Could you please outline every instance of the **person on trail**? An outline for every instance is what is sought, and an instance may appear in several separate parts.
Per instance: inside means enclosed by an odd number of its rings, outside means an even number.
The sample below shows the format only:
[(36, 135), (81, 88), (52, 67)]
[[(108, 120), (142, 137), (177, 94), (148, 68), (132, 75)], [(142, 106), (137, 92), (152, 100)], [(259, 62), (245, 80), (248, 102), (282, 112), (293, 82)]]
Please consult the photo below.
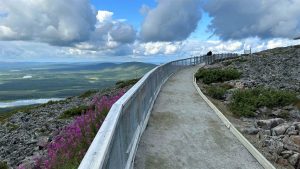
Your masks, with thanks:
[(210, 50), (207, 54), (207, 56), (212, 56), (212, 52)]

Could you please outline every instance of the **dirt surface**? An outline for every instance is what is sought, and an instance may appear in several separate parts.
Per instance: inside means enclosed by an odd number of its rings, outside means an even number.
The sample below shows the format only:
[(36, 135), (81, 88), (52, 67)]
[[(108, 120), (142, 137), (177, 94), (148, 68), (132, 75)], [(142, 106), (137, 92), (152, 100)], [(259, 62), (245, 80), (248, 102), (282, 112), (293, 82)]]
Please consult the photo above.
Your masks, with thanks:
[(199, 95), (193, 85), (192, 77), (194, 72), (200, 67), (194, 67), (180, 71), (169, 79), (163, 87), (156, 101), (147, 127), (140, 141), (135, 160), (135, 169), (198, 169), (196, 168), (207, 169), (219, 168), (226, 169), (254, 169), (262, 168), (256, 160), (225, 126), (213, 111)]

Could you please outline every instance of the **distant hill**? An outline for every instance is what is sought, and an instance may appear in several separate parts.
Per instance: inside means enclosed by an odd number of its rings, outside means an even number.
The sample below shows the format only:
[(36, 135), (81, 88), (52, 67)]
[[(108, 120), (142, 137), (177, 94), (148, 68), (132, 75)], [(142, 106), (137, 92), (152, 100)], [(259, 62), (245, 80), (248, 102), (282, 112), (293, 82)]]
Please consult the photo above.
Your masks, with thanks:
[(0, 71), (8, 71), (29, 70), (49, 70), (54, 71), (52, 70), (59, 71), (64, 71), (85, 70), (100, 70), (110, 68), (118, 67), (139, 66), (152, 67), (156, 65), (154, 64), (138, 62), (134, 62), (116, 63), (109, 63), (111, 62), (105, 63), (58, 63), (38, 62), (0, 62)]
[(27, 99), (54, 98), (64, 98), (77, 95), (88, 90), (105, 88), (114, 85), (117, 81), (129, 79), (133, 79), (141, 77), (157, 65), (138, 62), (128, 62), (126, 63), (61, 63), (63, 64), (55, 63), (0, 63), (0, 101), (9, 101)]

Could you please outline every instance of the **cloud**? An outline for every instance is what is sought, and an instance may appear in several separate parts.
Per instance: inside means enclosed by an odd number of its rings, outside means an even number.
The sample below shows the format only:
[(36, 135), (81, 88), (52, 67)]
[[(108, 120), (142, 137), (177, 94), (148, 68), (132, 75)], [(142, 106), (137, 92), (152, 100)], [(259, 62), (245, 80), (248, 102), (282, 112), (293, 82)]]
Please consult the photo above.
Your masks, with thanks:
[(111, 36), (113, 40), (122, 43), (131, 43), (135, 41), (136, 37), (136, 32), (134, 28), (130, 25), (122, 22), (117, 22), (111, 30), (110, 32), (110, 36)]
[(8, 14), (0, 19), (0, 25), (1, 29), (0, 34), (0, 39), (5, 40), (28, 40), (44, 42), (55, 45), (63, 45), (86, 40), (89, 38), (90, 34), (95, 28), (96, 19), (94, 10), (92, 8), (88, 0), (72, 0), (68, 1), (54, 0), (40, 0), (36, 1), (20, 0), (1, 0), (1, 7), (2, 13)]
[[(198, 22), (201, 18), (201, 11), (199, 10), (200, 6), (200, 0), (158, 0), (158, 4), (156, 8), (147, 10), (147, 14), (143, 23), (141, 29), (140, 35), (142, 40), (146, 42), (169, 41), (180, 41), (188, 38), (191, 33), (196, 29)], [(142, 7), (141, 11), (143, 11), (145, 7)]]
[(161, 55), (161, 54), (165, 55), (169, 55), (174, 54), (179, 51), (181, 47), (181, 43), (179, 42), (150, 42), (146, 43), (141, 43), (135, 44), (133, 52), (134, 55), (146, 56), (149, 55)]
[(4, 15), (0, 19), (0, 40), (16, 40), (40, 42), (47, 43), (54, 46), (66, 46), (76, 48), (80, 50), (110, 50), (134, 42), (136, 38), (136, 30), (130, 25), (126, 21), (113, 19), (113, 12), (100, 10), (96, 12), (90, 4), (89, 0), (72, 0), (68, 1), (54, 0), (40, 0), (36, 1), (18, 0), (13, 0), (7, 1), (1, 0), (0, 13)]
[(259, 37), (264, 39), (273, 38), (293, 38), (300, 35), (300, 0), (253, 0), (249, 1), (233, 0), (211, 0), (207, 2), (204, 8), (209, 13), (212, 18), (212, 22), (209, 27), (212, 32), (219, 37), (224, 40), (233, 39), (241, 39), (249, 37)]
[(100, 10), (97, 12), (97, 16), (96, 17), (99, 22), (103, 22), (112, 20), (113, 12)]

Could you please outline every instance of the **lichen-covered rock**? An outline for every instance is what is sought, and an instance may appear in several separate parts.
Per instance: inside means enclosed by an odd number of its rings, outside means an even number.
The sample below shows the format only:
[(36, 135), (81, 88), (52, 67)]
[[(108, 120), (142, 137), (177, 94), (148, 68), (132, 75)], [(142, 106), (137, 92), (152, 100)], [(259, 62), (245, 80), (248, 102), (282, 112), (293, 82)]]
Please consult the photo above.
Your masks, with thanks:
[(290, 125), (286, 123), (279, 125), (275, 127), (272, 129), (271, 129), (273, 137), (274, 136), (276, 136), (285, 134), (286, 130), (290, 127)]
[(284, 120), (280, 118), (273, 118), (275, 119), (260, 120), (259, 119), (256, 123), (258, 127), (265, 129), (270, 129), (275, 127), (279, 125), (280, 124), (284, 123)]

